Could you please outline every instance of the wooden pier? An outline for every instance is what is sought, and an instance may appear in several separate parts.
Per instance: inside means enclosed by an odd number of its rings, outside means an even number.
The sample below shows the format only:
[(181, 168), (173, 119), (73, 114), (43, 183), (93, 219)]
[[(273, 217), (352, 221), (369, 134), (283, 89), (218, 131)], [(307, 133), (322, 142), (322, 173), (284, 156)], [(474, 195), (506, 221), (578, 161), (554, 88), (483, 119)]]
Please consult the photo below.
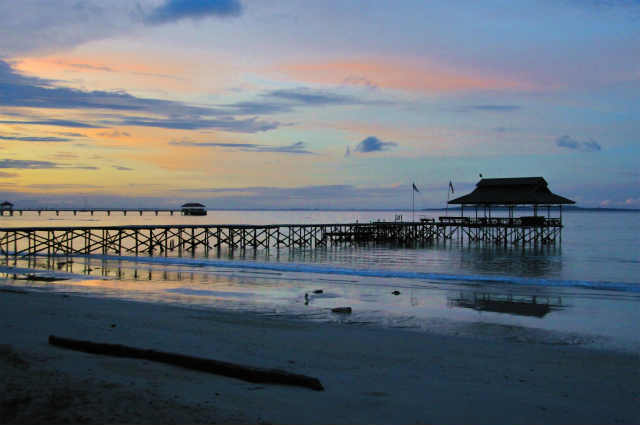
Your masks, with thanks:
[(437, 219), (424, 219), (418, 222), (391, 222), (379, 221), (368, 223), (324, 224), (229, 225), (141, 225), (74, 227), (30, 227), (0, 228), (0, 254), (21, 256), (39, 254), (56, 255), (60, 254), (75, 255), (105, 254), (126, 255), (166, 255), (173, 252), (180, 254), (222, 249), (235, 250), (283, 248), (315, 248), (344, 245), (389, 244), (404, 246), (416, 246), (438, 241), (454, 241), (461, 244), (476, 242), (498, 245), (541, 245), (554, 244), (561, 236), (562, 220), (538, 217), (534, 220), (527, 218), (495, 218), (441, 217)]

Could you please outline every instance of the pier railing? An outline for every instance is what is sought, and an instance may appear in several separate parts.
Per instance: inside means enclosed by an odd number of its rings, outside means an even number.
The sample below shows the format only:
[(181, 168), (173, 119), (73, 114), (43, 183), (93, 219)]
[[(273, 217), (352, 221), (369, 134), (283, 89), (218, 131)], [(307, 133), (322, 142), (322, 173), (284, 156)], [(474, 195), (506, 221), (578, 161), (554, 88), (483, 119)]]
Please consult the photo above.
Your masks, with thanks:
[(439, 217), (439, 221), (448, 225), (484, 226), (531, 226), (554, 227), (561, 227), (561, 218), (547, 218), (543, 216), (506, 217), (483, 217), (477, 218), (461, 216), (463, 217), (456, 217), (449, 216), (445, 217)]

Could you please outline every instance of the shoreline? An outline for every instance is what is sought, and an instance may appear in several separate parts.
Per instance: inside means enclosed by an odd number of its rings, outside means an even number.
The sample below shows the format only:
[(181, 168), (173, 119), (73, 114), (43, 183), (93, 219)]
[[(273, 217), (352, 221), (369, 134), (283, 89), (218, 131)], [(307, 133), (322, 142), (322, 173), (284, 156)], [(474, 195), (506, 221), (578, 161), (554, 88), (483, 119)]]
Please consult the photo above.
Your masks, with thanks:
[[(405, 423), (410, 422), (473, 423), (576, 423), (636, 423), (640, 421), (640, 355), (571, 345), (537, 344), (520, 340), (506, 341), (390, 329), (266, 318), (254, 314), (200, 309), (52, 293), (3, 291), (0, 295), (2, 340), (0, 366), (8, 378), (3, 387), (2, 422), (117, 422), (148, 423), (160, 418), (160, 422), (327, 423)], [(109, 357), (55, 348), (46, 343), (49, 335), (128, 345), (288, 371), (318, 377), (326, 389), (322, 392), (269, 384), (258, 384), (141, 360)]]

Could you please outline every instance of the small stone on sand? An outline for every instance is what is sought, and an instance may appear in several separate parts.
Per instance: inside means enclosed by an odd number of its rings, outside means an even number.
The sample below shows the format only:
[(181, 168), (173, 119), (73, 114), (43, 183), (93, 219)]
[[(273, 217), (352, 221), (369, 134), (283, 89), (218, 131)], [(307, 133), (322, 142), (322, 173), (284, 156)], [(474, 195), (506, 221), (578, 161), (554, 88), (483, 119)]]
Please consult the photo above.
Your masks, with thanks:
[(333, 308), (330, 310), (334, 313), (347, 314), (351, 314), (352, 312), (352, 308), (350, 307), (335, 307), (337, 308)]

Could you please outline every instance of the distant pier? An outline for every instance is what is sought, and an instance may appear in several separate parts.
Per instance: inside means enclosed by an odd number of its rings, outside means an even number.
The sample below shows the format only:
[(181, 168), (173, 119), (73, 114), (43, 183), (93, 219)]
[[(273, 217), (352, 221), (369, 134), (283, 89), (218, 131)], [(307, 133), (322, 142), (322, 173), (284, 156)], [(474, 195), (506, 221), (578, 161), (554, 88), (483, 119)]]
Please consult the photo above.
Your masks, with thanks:
[(9, 208), (5, 209), (0, 209), (0, 217), (5, 215), (9, 216), (18, 215), (22, 216), (26, 212), (36, 212), (39, 216), (43, 213), (55, 213), (58, 217), (61, 212), (72, 212), (74, 216), (80, 213), (88, 213), (93, 217), (94, 213), (101, 212), (105, 213), (109, 216), (113, 213), (121, 213), (125, 216), (129, 213), (143, 215), (143, 213), (155, 213), (156, 217), (160, 213), (169, 213), (170, 215), (174, 215), (174, 213), (183, 213), (181, 208), (176, 209), (156, 208)]
[(377, 221), (369, 223), (322, 224), (229, 225), (137, 225), (81, 227), (30, 227), (0, 228), (0, 254), (20, 256), (39, 254), (55, 255), (62, 254), (168, 255), (168, 253), (195, 253), (197, 249), (205, 251), (225, 249), (231, 250), (295, 248), (316, 248), (332, 246), (375, 244), (390, 244), (406, 246), (415, 246), (437, 241), (455, 241), (461, 244), (465, 243), (480, 242), (498, 245), (544, 245), (555, 244), (561, 237), (562, 219), (540, 217), (494, 218), (442, 217), (438, 219), (426, 219), (416, 222), (393, 222)]

